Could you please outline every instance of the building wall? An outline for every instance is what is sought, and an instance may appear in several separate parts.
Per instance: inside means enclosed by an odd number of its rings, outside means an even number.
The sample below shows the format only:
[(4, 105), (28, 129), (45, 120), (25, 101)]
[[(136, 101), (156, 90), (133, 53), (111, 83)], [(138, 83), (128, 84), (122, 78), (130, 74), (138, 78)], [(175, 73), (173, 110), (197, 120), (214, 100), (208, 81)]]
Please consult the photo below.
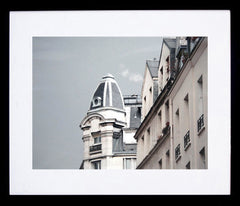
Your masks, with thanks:
[(170, 138), (168, 137), (162, 141), (159, 147), (164, 148), (162, 149), (157, 148), (154, 152), (149, 160), (148, 159), (144, 165), (143, 164), (144, 169), (170, 169)]
[[(160, 93), (166, 84), (169, 77), (170, 72), (168, 71), (167, 70), (168, 64), (166, 60), (168, 56), (169, 58), (169, 62), (170, 60), (170, 50), (163, 41), (162, 50), (162, 52), (160, 57), (160, 61), (158, 73), (158, 79), (159, 89), (159, 93)], [(161, 71), (162, 69), (162, 73)], [(170, 65), (170, 62), (169, 63)]]
[[(124, 152), (117, 156), (113, 150), (113, 132), (123, 132), (123, 140), (124, 144), (136, 144), (136, 141), (133, 137), (137, 129), (130, 129), (126, 123), (130, 116), (131, 115), (125, 116), (125, 112), (119, 110), (119, 111), (113, 109), (103, 108), (104, 109), (95, 110), (88, 113), (88, 114), (82, 122), (81, 126), (83, 130), (83, 138), (84, 150), (83, 165), (84, 169), (93, 169), (93, 163), (97, 161), (101, 161), (101, 169), (124, 169), (125, 163), (123, 162), (128, 162), (130, 159), (130, 169), (135, 169), (136, 163), (136, 153), (128, 154)], [(101, 149), (90, 153), (90, 146), (95, 146), (97, 145), (101, 145)], [(101, 143), (94, 143), (94, 138), (100, 136), (101, 136)], [(120, 124), (120, 127), (116, 126), (116, 124)], [(129, 162), (125, 164), (129, 166)], [(124, 126), (124, 129), (120, 128)], [(114, 118), (118, 118), (117, 120)]]
[[(157, 105), (157, 112), (151, 113), (152, 117), (148, 117), (148, 123), (144, 125), (144, 128), (140, 128), (140, 131), (135, 138), (138, 139), (137, 144), (137, 167), (143, 169), (167, 169), (171, 168), (176, 169), (187, 169), (188, 166), (191, 169), (202, 169), (207, 168), (207, 158), (208, 154), (207, 149), (207, 67), (208, 69), (207, 60), (207, 39), (205, 38), (191, 59), (186, 62), (185, 67), (178, 76), (168, 95), (162, 103)], [(199, 132), (198, 130), (198, 120), (203, 113), (204, 115), (204, 125)], [(170, 131), (165, 137), (162, 133), (162, 130), (166, 125), (169, 121)], [(184, 135), (186, 138), (189, 130), (190, 142), (184, 146)], [(175, 152), (178, 145), (180, 145), (180, 155), (176, 160)], [(158, 140), (159, 136), (164, 139), (160, 145)], [(147, 131), (150, 127), (150, 133)]]
[(142, 92), (142, 113), (141, 117), (144, 118), (147, 114), (151, 107), (153, 103), (153, 91), (154, 87), (153, 82), (153, 78), (152, 78), (148, 68), (147, 69), (147, 65), (145, 69), (144, 83), (143, 81)]
[[(184, 72), (182, 74), (178, 80), (179, 84), (176, 84), (175, 88), (171, 93), (170, 98), (172, 98), (173, 108), (173, 123), (174, 127), (173, 138), (173, 152), (179, 143), (180, 145), (181, 157), (177, 162), (174, 158), (173, 164), (174, 168), (185, 168), (189, 161), (191, 168), (207, 168), (207, 162), (204, 166), (200, 153), (201, 149), (205, 147), (205, 153), (207, 150), (207, 122), (205, 125), (205, 129), (199, 134), (197, 130), (197, 122), (200, 116), (204, 113), (204, 119), (207, 120), (207, 64), (207, 51), (206, 42), (203, 42), (202, 47), (200, 47), (195, 55), (192, 60), (188, 62)], [(184, 148), (184, 137), (190, 130), (190, 145), (186, 148)], [(202, 75), (202, 92), (200, 90), (198, 81)], [(188, 95), (188, 101), (183, 99)], [(199, 96), (203, 97), (202, 101)], [(179, 114), (176, 114), (177, 109)], [(199, 95), (202, 93), (203, 95)]]

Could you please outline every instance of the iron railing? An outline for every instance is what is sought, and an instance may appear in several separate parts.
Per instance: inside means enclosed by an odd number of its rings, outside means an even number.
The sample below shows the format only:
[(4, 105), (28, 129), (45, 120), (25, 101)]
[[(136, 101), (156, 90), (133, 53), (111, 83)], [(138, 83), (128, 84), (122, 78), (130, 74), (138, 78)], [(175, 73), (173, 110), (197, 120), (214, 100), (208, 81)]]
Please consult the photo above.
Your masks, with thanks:
[(98, 145), (94, 145), (90, 146), (89, 151), (92, 152), (101, 151), (102, 147), (102, 145), (100, 144), (96, 144)]
[(204, 115), (203, 113), (197, 121), (197, 123), (198, 133), (204, 126)]
[(179, 143), (175, 149), (175, 160), (178, 160), (181, 154), (180, 149), (180, 145)]
[(190, 131), (189, 131), (185, 134), (184, 139), (184, 148), (185, 148), (189, 145), (190, 141)]

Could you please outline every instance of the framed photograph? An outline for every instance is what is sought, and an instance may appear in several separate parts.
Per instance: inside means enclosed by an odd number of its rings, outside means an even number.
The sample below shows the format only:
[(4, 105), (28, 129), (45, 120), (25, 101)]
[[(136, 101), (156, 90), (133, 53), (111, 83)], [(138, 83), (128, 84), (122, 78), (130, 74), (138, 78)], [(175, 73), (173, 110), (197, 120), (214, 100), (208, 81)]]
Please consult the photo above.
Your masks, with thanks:
[(230, 194), (230, 39), (230, 11), (176, 10), (172, 11), (58, 11), (10, 12), (10, 180), (10, 195), (38, 194), (109, 195), (130, 195), (143, 194), (147, 195)]

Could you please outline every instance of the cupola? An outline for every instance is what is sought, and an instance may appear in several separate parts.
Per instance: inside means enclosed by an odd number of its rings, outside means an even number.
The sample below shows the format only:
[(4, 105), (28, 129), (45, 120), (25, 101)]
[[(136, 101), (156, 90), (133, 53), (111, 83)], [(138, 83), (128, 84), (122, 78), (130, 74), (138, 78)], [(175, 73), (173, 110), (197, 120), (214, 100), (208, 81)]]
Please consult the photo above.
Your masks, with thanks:
[(92, 110), (105, 107), (110, 107), (123, 110), (124, 108), (124, 106), (122, 94), (120, 89), (113, 75), (109, 74), (108, 74), (104, 76), (103, 76), (95, 91), (93, 96), (91, 100), (90, 106), (90, 110)]

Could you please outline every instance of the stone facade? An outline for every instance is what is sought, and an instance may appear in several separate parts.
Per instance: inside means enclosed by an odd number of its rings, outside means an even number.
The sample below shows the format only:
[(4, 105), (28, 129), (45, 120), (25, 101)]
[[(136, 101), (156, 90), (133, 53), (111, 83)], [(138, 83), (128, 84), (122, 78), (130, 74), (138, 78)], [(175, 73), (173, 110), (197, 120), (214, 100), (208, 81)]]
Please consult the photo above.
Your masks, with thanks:
[(141, 102), (136, 102), (136, 97), (131, 95), (131, 104), (127, 103), (123, 97), (120, 89), (115, 79), (111, 74), (108, 74), (103, 77), (94, 93), (90, 104), (90, 108), (86, 116), (81, 122), (80, 126), (83, 131), (83, 135), (82, 139), (84, 144), (83, 159), (80, 169), (136, 169), (136, 141), (133, 137), (140, 122)]
[(162, 48), (159, 61), (157, 78), (159, 91), (156, 100), (153, 102), (151, 98), (144, 100), (146, 93), (152, 85), (152, 81), (148, 74), (147, 67), (145, 71), (145, 77), (142, 90), (143, 111), (142, 116), (142, 122), (135, 135), (137, 142), (137, 169), (206, 169), (208, 164), (207, 133), (208, 130), (207, 125), (207, 70), (208, 66), (207, 51), (208, 43), (206, 37), (179, 37), (177, 38), (168, 38), (163, 40)]

